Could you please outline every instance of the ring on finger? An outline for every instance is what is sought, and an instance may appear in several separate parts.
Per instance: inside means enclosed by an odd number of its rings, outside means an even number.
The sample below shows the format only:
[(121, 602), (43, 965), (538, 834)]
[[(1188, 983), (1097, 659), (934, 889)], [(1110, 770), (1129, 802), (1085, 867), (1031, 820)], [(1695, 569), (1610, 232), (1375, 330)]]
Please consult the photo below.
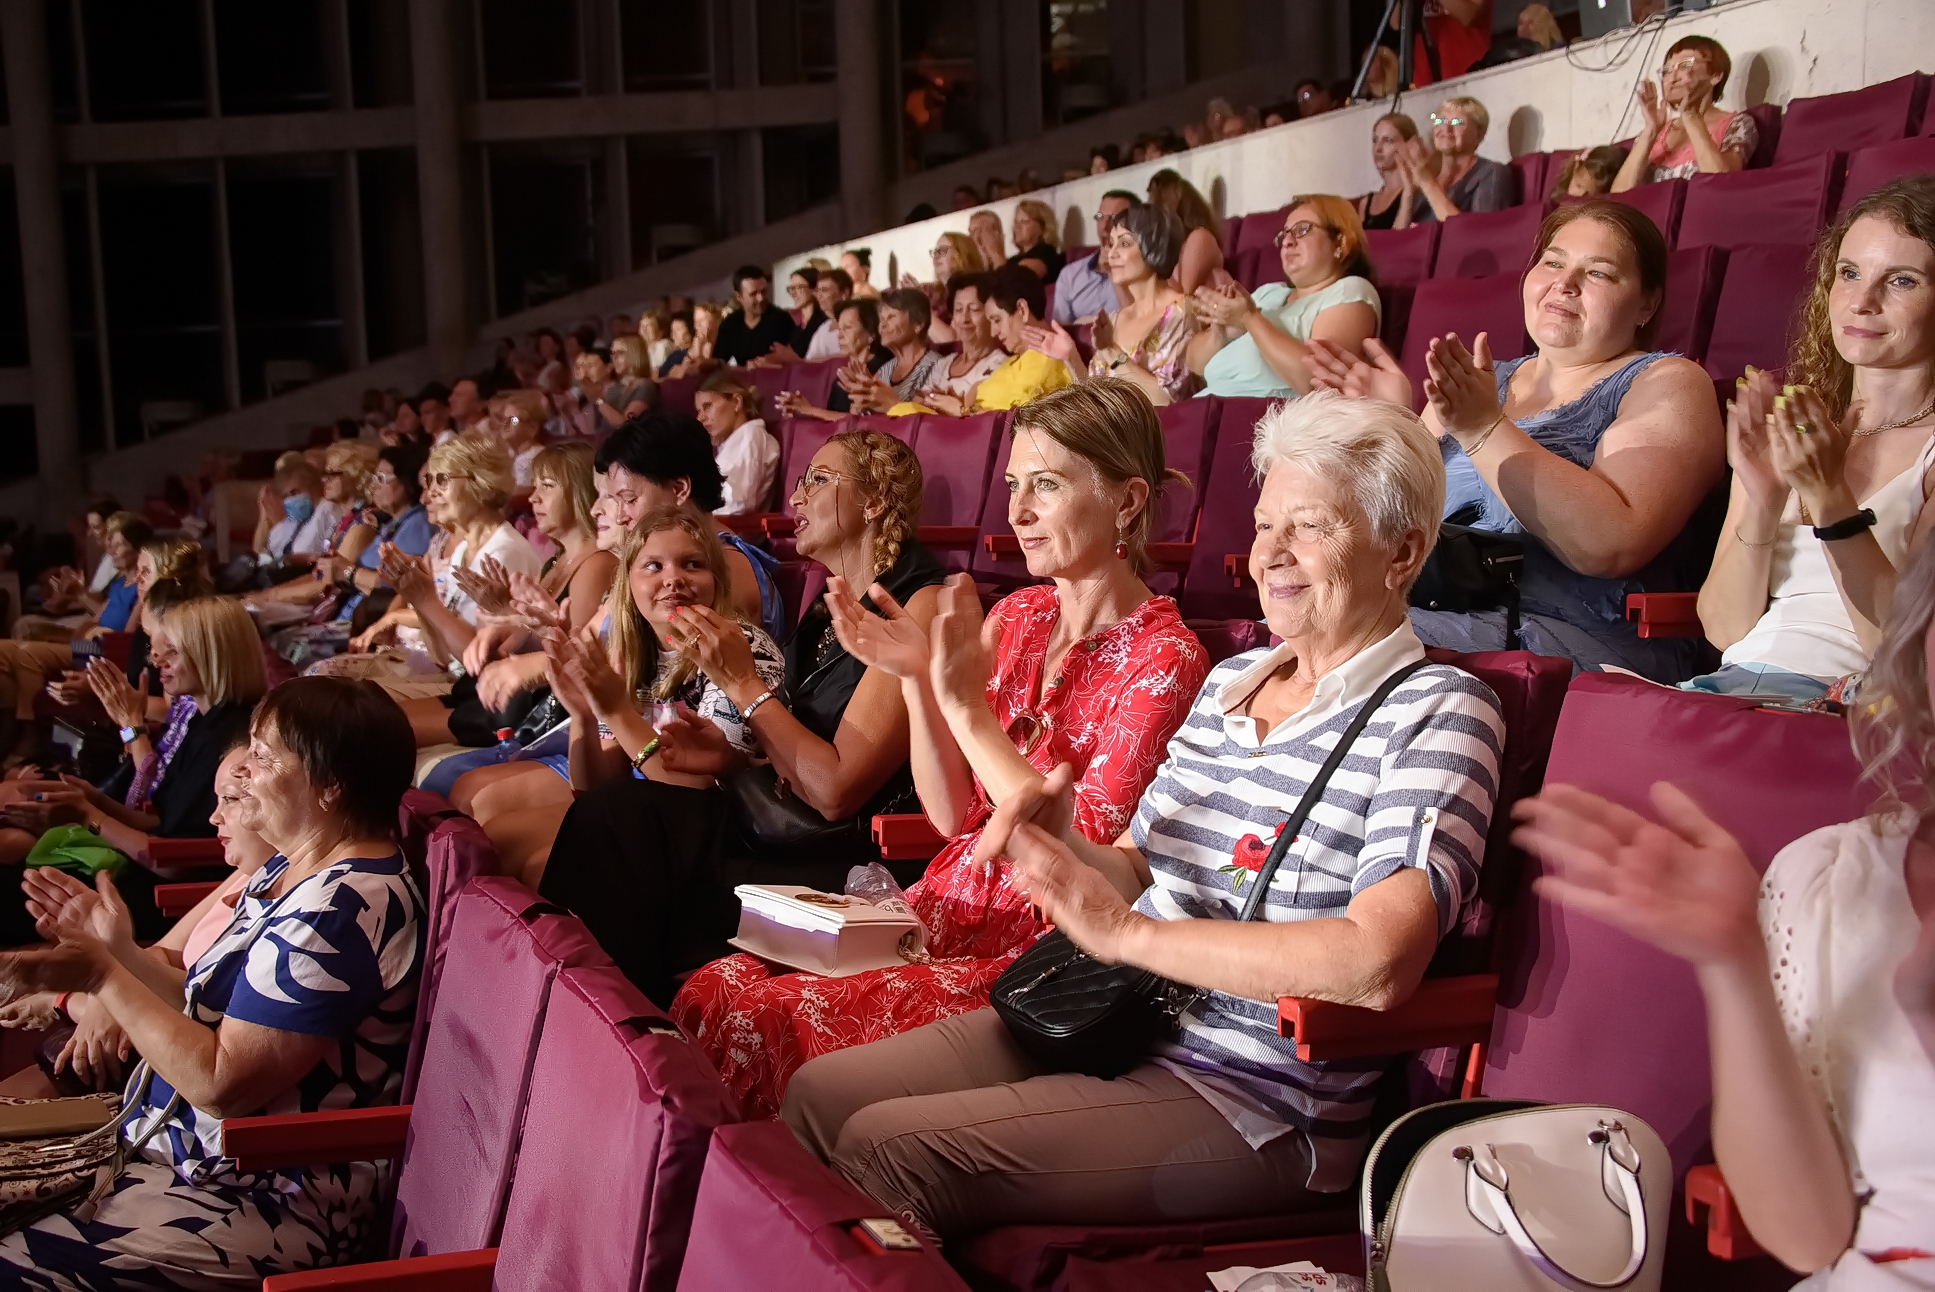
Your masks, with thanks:
[(1804, 436), (1810, 434), (1814, 428), (1803, 422), (1797, 422), (1794, 427), (1795, 434)]

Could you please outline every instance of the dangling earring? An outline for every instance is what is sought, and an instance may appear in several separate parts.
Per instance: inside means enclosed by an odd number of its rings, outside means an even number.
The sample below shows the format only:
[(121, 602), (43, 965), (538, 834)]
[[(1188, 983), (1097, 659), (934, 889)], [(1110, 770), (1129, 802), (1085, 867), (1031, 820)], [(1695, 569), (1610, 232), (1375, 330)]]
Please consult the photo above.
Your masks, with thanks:
[(1129, 554), (1123, 530), (1118, 526), (1118, 540), (1114, 548), (1114, 557), (1119, 560), (1126, 560)]

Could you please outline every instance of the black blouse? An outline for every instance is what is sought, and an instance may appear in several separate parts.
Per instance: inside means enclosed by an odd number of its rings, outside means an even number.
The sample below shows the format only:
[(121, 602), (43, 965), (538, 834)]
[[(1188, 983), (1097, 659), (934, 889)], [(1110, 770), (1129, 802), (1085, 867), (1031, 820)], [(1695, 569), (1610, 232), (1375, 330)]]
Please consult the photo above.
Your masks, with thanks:
[(227, 750), (248, 731), (253, 701), (231, 701), (213, 707), (193, 718), (164, 774), (150, 792), (150, 801), (160, 823), (152, 833), (163, 838), (212, 838), (215, 829), (208, 819), (216, 805), (214, 775)]

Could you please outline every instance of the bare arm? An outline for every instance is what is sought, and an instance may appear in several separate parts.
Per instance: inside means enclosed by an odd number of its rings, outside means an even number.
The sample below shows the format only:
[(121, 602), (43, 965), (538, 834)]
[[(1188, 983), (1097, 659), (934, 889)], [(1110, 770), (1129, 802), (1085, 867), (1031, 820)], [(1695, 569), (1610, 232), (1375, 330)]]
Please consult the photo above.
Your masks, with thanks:
[(1184, 294), (1193, 294), (1197, 289), (1210, 281), (1214, 271), (1224, 268), (1224, 256), (1218, 240), (1210, 230), (1200, 228), (1190, 232), (1185, 241), (1182, 253), (1173, 279)]
[(1713, 645), (1724, 651), (1746, 636), (1766, 612), (1771, 592), (1772, 556), (1789, 490), (1772, 459), (1765, 417), (1775, 387), (1771, 377), (1761, 374), (1738, 385), (1736, 398), (1729, 403), (1727, 423), (1728, 460), (1733, 469), (1727, 514), (1709, 572), (1698, 593), (1698, 612), (1704, 634)]
[(1630, 575), (1656, 556), (1681, 530), (1722, 471), (1726, 449), (1708, 378), (1696, 365), (1677, 357), (1658, 360), (1634, 380), (1614, 421), (1600, 439), (1591, 468), (1582, 468), (1543, 447), (1508, 419), (1502, 420), (1488, 351), (1481, 336), (1477, 361), (1452, 334), (1430, 343), (1426, 422), (1435, 431), (1452, 434), (1462, 445), (1480, 444), (1474, 465), (1516, 518), (1570, 568), (1588, 576), (1614, 578)]
[[(1244, 321), (1247, 332), (1256, 342), (1262, 356), (1273, 372), (1301, 395), (1311, 390), (1311, 371), (1308, 365), (1309, 348), (1306, 343), (1288, 334), (1260, 312), (1253, 310)], [(1348, 302), (1322, 310), (1312, 324), (1311, 339), (1327, 341), (1339, 348), (1361, 355), (1365, 341), (1378, 333), (1377, 315), (1370, 305), (1360, 302)]]

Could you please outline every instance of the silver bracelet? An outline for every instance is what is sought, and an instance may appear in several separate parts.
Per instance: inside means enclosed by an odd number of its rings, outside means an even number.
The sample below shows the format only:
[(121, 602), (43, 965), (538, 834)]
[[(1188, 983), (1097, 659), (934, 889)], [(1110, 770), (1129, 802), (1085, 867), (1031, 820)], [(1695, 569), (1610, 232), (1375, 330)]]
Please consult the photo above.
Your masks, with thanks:
[(759, 695), (741, 714), (741, 722), (749, 722), (755, 713), (764, 703), (775, 698), (775, 691), (768, 689)]

